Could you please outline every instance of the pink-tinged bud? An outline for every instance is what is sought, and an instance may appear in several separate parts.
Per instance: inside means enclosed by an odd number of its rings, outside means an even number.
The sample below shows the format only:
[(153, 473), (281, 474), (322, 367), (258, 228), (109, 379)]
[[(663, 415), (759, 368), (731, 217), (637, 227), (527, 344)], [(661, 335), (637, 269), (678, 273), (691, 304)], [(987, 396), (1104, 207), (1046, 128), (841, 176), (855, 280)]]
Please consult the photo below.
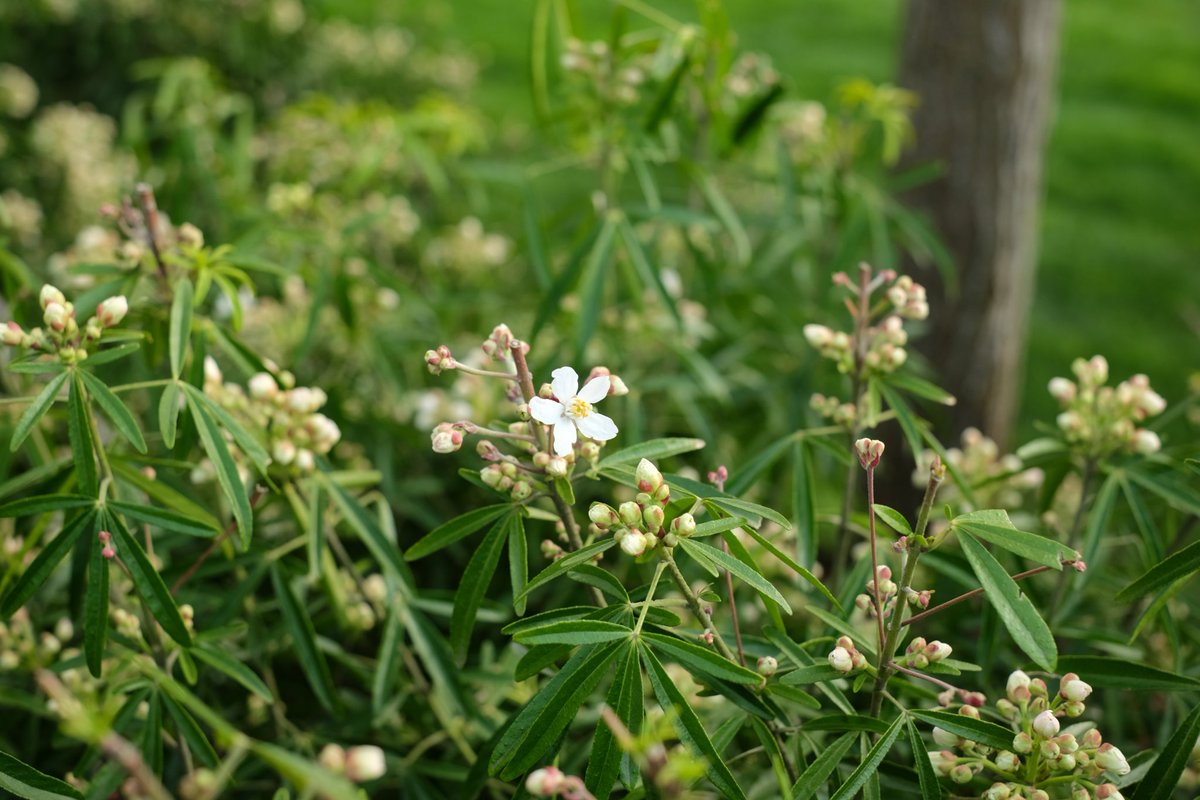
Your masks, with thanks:
[(639, 463), (635, 471), (635, 478), (639, 491), (652, 494), (662, 486), (664, 481), (662, 474), (654, 464), (648, 460), (643, 458)]
[(346, 754), (346, 776), (351, 780), (358, 783), (375, 780), (383, 776), (386, 772), (386, 762), (383, 750), (377, 746), (369, 745), (351, 747)]
[(621, 539), (620, 546), (622, 551), (631, 556), (636, 557), (642, 555), (647, 548), (648, 543), (647, 538), (642, 532), (634, 530), (629, 532)]
[(110, 544), (102, 548), (101, 553), (102, 557), (106, 559), (110, 560), (114, 558), (116, 554), (115, 548)]
[(880, 565), (876, 571), (877, 578), (883, 580), (889, 580), (892, 576), (892, 572), (889, 566), (884, 565)]
[(958, 736), (938, 727), (933, 727), (932, 736), (935, 742), (944, 748), (957, 748), (960, 740)]
[(1044, 680), (1040, 678), (1033, 678), (1030, 682), (1030, 688), (1031, 694), (1035, 697), (1040, 697), (1044, 698), (1048, 697), (1048, 689)]
[(1007, 784), (996, 782), (983, 793), (983, 800), (1009, 800), (1011, 792)]
[(1096, 800), (1124, 800), (1123, 796), (1116, 785), (1110, 783), (1106, 783), (1095, 788), (1095, 796)]
[(1006, 698), (1000, 698), (996, 703), (996, 707), (1001, 716), (1005, 719), (1010, 721), (1016, 718), (1019, 711), (1015, 705), (1011, 701)]
[(525, 787), (530, 794), (536, 797), (551, 797), (557, 794), (563, 788), (564, 774), (555, 767), (551, 766), (537, 769), (527, 777)]
[(65, 329), (70, 316), (65, 305), (53, 302), (46, 306), (43, 317), (45, 323), (48, 327), (57, 332), (61, 332)]
[(949, 707), (954, 701), (957, 695), (957, 691), (953, 689), (948, 689), (937, 694), (937, 700), (940, 706), (944, 707)]
[(968, 705), (977, 708), (981, 708), (985, 705), (987, 700), (986, 695), (980, 692), (967, 692), (963, 694), (963, 701)]
[(1077, 389), (1075, 383), (1066, 378), (1060, 377), (1055, 377), (1049, 382), (1048, 389), (1050, 395), (1064, 405), (1069, 403), (1075, 398)]
[(439, 374), (445, 370), (454, 369), (457, 365), (448, 346), (444, 345), (440, 345), (435, 349), (426, 351), (424, 359), (431, 374)]
[(589, 518), (591, 522), (595, 524), (602, 530), (620, 524), (620, 519), (616, 511), (609, 505), (599, 502), (594, 502), (589, 509)]
[(979, 710), (975, 706), (963, 704), (959, 707), (958, 714), (964, 716), (977, 720), (981, 718)]
[(1020, 767), (1020, 759), (1016, 754), (1010, 751), (1004, 750), (997, 754), (995, 758), (995, 762), (998, 768), (1005, 772), (1014, 772)]
[(543, 557), (547, 560), (555, 560), (563, 555), (563, 549), (551, 539), (544, 539), (540, 545), (540, 551)]
[(1133, 434), (1132, 445), (1134, 451), (1142, 455), (1151, 455), (1157, 452), (1161, 449), (1161, 441), (1159, 437), (1155, 432), (1145, 429), (1139, 429)]
[(943, 751), (929, 752), (927, 754), (934, 769), (940, 776), (946, 777), (957, 761), (956, 755), (952, 751), (944, 750)]
[(923, 637), (916, 637), (910, 641), (906, 649), (907, 653), (911, 654), (924, 651), (928, 643)]
[(1031, 736), (1027, 732), (1021, 731), (1014, 737), (1012, 750), (1017, 753), (1024, 754), (1028, 754), (1032, 752), (1033, 748), (1033, 741)]
[(1115, 773), (1120, 776), (1124, 776), (1130, 772), (1130, 767), (1122, 752), (1111, 744), (1106, 743), (1100, 746), (1096, 753), (1096, 763), (1102, 768)]
[(1059, 693), (1061, 697), (1073, 702), (1083, 702), (1092, 692), (1092, 687), (1088, 684), (1079, 679), (1078, 675), (1074, 673), (1067, 673), (1060, 679), (1060, 688)]
[(2, 328), (0, 328), (0, 342), (8, 346), (18, 346), (23, 342), (25, 334), (22, 328), (16, 322), (10, 321)]
[(66, 305), (66, 299), (62, 292), (52, 285), (46, 283), (42, 288), (39, 295), (39, 299), (41, 307), (44, 311), (51, 303), (56, 303), (60, 305)]
[(827, 326), (816, 324), (808, 324), (803, 327), (803, 333), (806, 339), (811, 346), (819, 350), (828, 346), (832, 343), (834, 336), (834, 332)]
[(1080, 558), (1076, 558), (1072, 564), (1073, 567), (1077, 572), (1082, 573), (1087, 570), (1087, 563)]
[(961, 784), (969, 783), (973, 777), (973, 772), (970, 767), (964, 764), (960, 764), (952, 768), (949, 777), (954, 783)]
[(1033, 721), (1032, 726), (1034, 731), (1043, 738), (1048, 739), (1052, 738), (1057, 735), (1060, 727), (1060, 723), (1053, 713), (1048, 710), (1040, 713)]
[(1071, 754), (1063, 753), (1057, 760), (1055, 766), (1057, 770), (1065, 772), (1071, 772), (1077, 767), (1076, 758)]
[(711, 630), (707, 629), (699, 636), (699, 639), (709, 645), (712, 645), (714, 641), (714, 635)]
[(1029, 800), (1050, 800), (1050, 796), (1046, 791), (1039, 789), (1034, 789), (1029, 795)]
[(1139, 406), (1141, 411), (1148, 416), (1154, 416), (1162, 412), (1166, 406), (1165, 400), (1158, 394), (1152, 390), (1146, 389), (1141, 396)]
[(692, 514), (685, 512), (671, 522), (671, 531), (681, 538), (687, 538), (693, 535), (697, 526), (696, 522)]
[(762, 656), (757, 659), (757, 670), (759, 674), (765, 677), (771, 677), (778, 671), (778, 664), (777, 659), (772, 656)]
[(642, 523), (642, 510), (636, 501), (626, 501), (621, 504), (618, 509), (618, 513), (621, 521), (624, 525), (631, 527), (639, 527)]
[(835, 643), (835, 646), (844, 648), (849, 652), (853, 653), (856, 649), (852, 639), (848, 636), (843, 635), (838, 638)]
[(259, 372), (252, 376), (248, 383), (249, 394), (256, 399), (270, 400), (276, 397), (279, 393), (279, 389), (275, 380), (270, 374), (263, 372)]
[(863, 438), (856, 441), (854, 445), (855, 451), (861, 466), (865, 469), (871, 469), (878, 466), (885, 447), (882, 441)]
[(855, 596), (855, 605), (859, 610), (864, 611), (868, 610), (872, 605), (872, 601), (870, 596), (864, 593), (861, 593)]
[(342, 747), (336, 744), (330, 743), (323, 748), (318, 756), (318, 763), (327, 770), (340, 774), (345, 771), (346, 753)]
[(661, 506), (654, 505), (643, 510), (642, 515), (644, 524), (648, 533), (657, 534), (662, 528), (665, 515)]
[(1075, 736), (1069, 733), (1065, 733), (1055, 737), (1055, 742), (1059, 745), (1061, 753), (1072, 754), (1078, 750), (1079, 744)]
[(846, 675), (853, 670), (853, 661), (851, 655), (847, 649), (843, 647), (836, 647), (828, 654), (828, 663), (837, 671)]
[(121, 295), (103, 300), (96, 308), (96, 316), (103, 328), (109, 328), (118, 325), (124, 318), (128, 311), (128, 302), (125, 296)]
[(1091, 728), (1082, 735), (1082, 746), (1089, 749), (1095, 749), (1101, 746), (1102, 742), (1102, 737), (1100, 731), (1096, 728)]
[(111, 541), (112, 537), (111, 533), (105, 530), (100, 530), (97, 535), (98, 540), (103, 544), (107, 544)]
[(450, 423), (441, 423), (431, 432), (431, 443), (434, 453), (446, 454), (458, 451), (463, 443), (463, 433)]
[(1050, 760), (1057, 759), (1060, 755), (1061, 750), (1058, 744), (1052, 738), (1041, 742), (1039, 749), (1043, 758)]
[(945, 643), (938, 641), (934, 641), (929, 644), (926, 649), (927, 656), (931, 662), (937, 662), (949, 657), (952, 651), (952, 647)]
[(1089, 365), (1091, 374), (1096, 386), (1104, 385), (1107, 381), (1109, 376), (1109, 366), (1107, 361), (1102, 355), (1097, 355), (1090, 358)]
[(917, 593), (917, 605), (923, 609), (928, 608), (931, 598), (932, 591), (928, 590), (923, 590)]

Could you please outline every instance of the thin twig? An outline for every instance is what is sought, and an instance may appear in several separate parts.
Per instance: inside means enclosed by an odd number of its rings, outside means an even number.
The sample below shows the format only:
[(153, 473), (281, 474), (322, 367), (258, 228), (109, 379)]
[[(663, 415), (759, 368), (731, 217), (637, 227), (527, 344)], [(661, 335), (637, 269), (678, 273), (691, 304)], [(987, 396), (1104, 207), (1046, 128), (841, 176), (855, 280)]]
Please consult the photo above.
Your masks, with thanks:
[[(205, 551), (176, 581), (170, 590), (173, 595), (177, 594), (180, 589), (207, 560), (223, 542), (229, 538), (237, 528), (237, 520), (230, 520), (222, 534), (213, 540)], [(256, 485), (249, 501), (252, 514), (263, 496), (267, 493), (267, 489), (260, 485)]]
[[(949, 600), (933, 608), (910, 617), (905, 623), (910, 626), (925, 619), (930, 616), (949, 607), (983, 594), (984, 590), (979, 587)], [(1031, 576), (1049, 571), (1053, 568), (1043, 565), (1011, 576), (1015, 582)], [(1073, 560), (1061, 562), (1063, 566), (1073, 566), (1080, 562)]]

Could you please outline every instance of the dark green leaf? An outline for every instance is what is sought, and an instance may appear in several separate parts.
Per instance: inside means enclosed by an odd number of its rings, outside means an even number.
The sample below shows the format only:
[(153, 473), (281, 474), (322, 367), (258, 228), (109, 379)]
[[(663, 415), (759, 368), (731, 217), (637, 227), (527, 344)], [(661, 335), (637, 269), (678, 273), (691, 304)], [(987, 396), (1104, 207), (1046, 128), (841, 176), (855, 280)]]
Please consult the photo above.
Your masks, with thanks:
[(169, 323), (169, 354), (172, 377), (178, 379), (181, 374), (192, 324), (193, 306), (193, 287), (189, 279), (183, 276), (175, 284)]
[(812, 467), (812, 451), (807, 439), (802, 439), (793, 446), (793, 479), (792, 483), (793, 505), (797, 542), (797, 562), (802, 563), (814, 563), (817, 558), (817, 541), (816, 498), (815, 479)]
[(915, 709), (909, 712), (914, 717), (958, 736), (998, 750), (1011, 750), (1013, 746), (1014, 732), (1010, 729), (989, 721), (974, 719), (952, 711)]
[(206, 767), (215, 768), (219, 762), (219, 758), (211, 743), (190, 714), (169, 696), (161, 693), (160, 698), (173, 721), (176, 729), (191, 749), (193, 755)]
[(706, 503), (717, 505), (732, 516), (744, 515), (754, 519), (761, 517), (773, 521), (786, 530), (791, 529), (791, 521), (779, 512), (765, 506), (736, 498), (725, 496), (715, 496), (707, 499)]
[(450, 627), (450, 644), (456, 658), (461, 662), (465, 660), (476, 618), (477, 612), (498, 565), (501, 554), (505, 548), (511, 524), (516, 515), (512, 514), (498, 519), (475, 550), (460, 581), (455, 595)]
[[(640, 732), (644, 709), (643, 686), (637, 647), (630, 646), (619, 663), (606, 699), (607, 704), (635, 736)], [(624, 755), (609, 727), (601, 721), (597, 724), (591, 747), (584, 783), (595, 797), (610, 797)]]
[(81, 370), (76, 373), (82, 378), (88, 393), (114, 425), (117, 430), (141, 453), (147, 453), (146, 443), (135, 419), (123, 402), (101, 380), (91, 373)]
[(326, 661), (316, 644), (315, 630), (309, 617), (304, 608), (296, 598), (277, 564), (273, 562), (269, 571), (286, 627), (292, 638), (292, 647), (302, 670), (318, 701), (326, 711), (333, 712), (336, 705), (335, 691)]
[(1151, 766), (1133, 794), (1131, 800), (1169, 800), (1173, 797), (1180, 778), (1188, 764), (1193, 749), (1200, 734), (1200, 706), (1197, 705), (1171, 737)]
[(130, 342), (113, 347), (102, 349), (89, 355), (85, 365), (89, 368), (103, 364), (110, 363), (130, 355), (140, 349), (141, 344), (137, 342)]
[(36, 424), (47, 411), (56, 398), (68, 377), (68, 372), (61, 372), (53, 378), (31, 402), (16, 424), (10, 444), (10, 451), (15, 452), (31, 432)]
[(592, 564), (582, 564), (567, 574), (569, 578), (583, 584), (593, 586), (599, 589), (622, 604), (626, 605), (631, 601), (629, 596), (620, 580), (610, 572)]
[(514, 514), (512, 518), (513, 522), (508, 529), (508, 556), (510, 576), (510, 582), (513, 598), (514, 612), (519, 615), (524, 614), (526, 609), (526, 599), (517, 600), (528, 581), (529, 576), (528, 557), (528, 544), (523, 519), (519, 514)]
[(1131, 600), (1161, 589), (1200, 570), (1200, 542), (1195, 542), (1169, 555), (1119, 592), (1114, 598), (1118, 601)]
[(566, 620), (526, 630), (514, 636), (515, 640), (523, 644), (534, 645), (562, 644), (575, 646), (579, 645), (594, 644), (631, 638), (632, 630), (626, 626), (598, 620)]
[(847, 754), (857, 738), (856, 733), (847, 733), (822, 750), (818, 756), (804, 771), (792, 787), (790, 797), (794, 800), (808, 800), (815, 796)]
[(873, 507), (876, 516), (890, 528), (903, 536), (909, 536), (913, 535), (912, 529), (904, 515), (894, 509), (882, 504), (876, 503)]
[(1086, 682), (1098, 689), (1127, 689), (1143, 691), (1195, 691), (1200, 689), (1200, 680), (1123, 659), (1097, 656), (1071, 655), (1058, 657), (1058, 669), (1060, 673), (1075, 672)]
[(746, 532), (773, 555), (794, 571), (829, 600), (835, 607), (840, 608), (840, 604), (832, 593), (812, 572), (793, 560), (771, 542), (758, 531), (752, 528), (743, 528)]
[(43, 773), (0, 750), (0, 788), (26, 800), (82, 800), (82, 795), (70, 785)]
[(240, 450), (250, 459), (261, 474), (266, 474), (271, 458), (257, 438), (252, 434), (226, 410), (194, 386), (186, 383), (180, 384), (189, 402), (202, 406), (222, 428), (229, 433)]
[(780, 679), (781, 683), (789, 685), (804, 685), (845, 678), (846, 674), (840, 672), (826, 662), (800, 667), (783, 675)]
[(573, 506), (575, 503), (575, 497), (573, 487), (570, 481), (564, 478), (555, 478), (553, 482), (554, 491), (563, 502), (568, 506)]
[(956, 404), (956, 399), (952, 394), (929, 382), (904, 371), (898, 371), (889, 374), (883, 379), (885, 383), (892, 385), (910, 394), (939, 403), (943, 405), (952, 406)]
[(505, 513), (511, 510), (513, 506), (508, 503), (487, 506), (473, 510), (450, 520), (435, 528), (405, 551), (404, 558), (410, 562), (426, 557), (475, 532)]
[(113, 462), (113, 469), (122, 482), (130, 484), (146, 494), (151, 498), (189, 518), (202, 522), (208, 527), (217, 530), (221, 528), (221, 522), (204, 507), (172, 488), (165, 482), (150, 478), (129, 464), (118, 460)]
[(548, 582), (560, 577), (577, 566), (591, 561), (594, 556), (607, 550), (616, 544), (615, 538), (607, 537), (603, 539), (574, 552), (556, 561), (532, 579), (528, 583), (518, 599), (526, 598), (533, 590)]
[(820, 708), (820, 701), (812, 695), (796, 687), (777, 682), (767, 684), (767, 690), (769, 694), (814, 710)]
[(907, 729), (913, 757), (921, 788), (922, 797), (926, 800), (937, 800), (942, 797), (942, 792), (938, 777), (927, 754), (928, 750), (914, 722), (910, 717), (907, 721)]
[(889, 385), (876, 381), (872, 381), (886, 401), (888, 406), (894, 413), (906, 440), (913, 453), (918, 454), (923, 451), (923, 435), (924, 423), (918, 419), (908, 404), (898, 392)]
[(964, 531), (1024, 558), (1060, 571), (1062, 561), (1076, 559), (1076, 554), (1074, 550), (1046, 537), (1016, 529), (1005, 510), (991, 509), (968, 512), (953, 519), (950, 525), (957, 531)]
[(136, 520), (162, 529), (196, 537), (213, 538), (218, 531), (208, 525), (206, 521), (194, 519), (177, 512), (146, 505), (109, 500), (107, 506)]
[(97, 494), (98, 484), (95, 450), (85, 392), (80, 378), (77, 373), (71, 382), (69, 390), (68, 413), (68, 436), (79, 487), (84, 494), (94, 498)]
[(718, 654), (712, 650), (682, 639), (661, 634), (643, 632), (641, 636), (643, 640), (690, 671), (739, 684), (758, 686), (764, 684), (764, 678), (756, 672), (740, 665)]
[(500, 632), (514, 637), (518, 634), (554, 622), (580, 618), (594, 613), (598, 610), (592, 606), (570, 606), (552, 608), (525, 618), (516, 620), (503, 627)]
[(846, 782), (832, 795), (831, 800), (849, 800), (855, 796), (869, 779), (875, 775), (880, 765), (903, 730), (906, 718), (901, 714), (891, 725), (871, 749), (864, 760), (852, 773)]
[(699, 719), (649, 647), (641, 647), (642, 658), (654, 692), (659, 704), (672, 722), (680, 740), (695, 756), (705, 759), (708, 765), (707, 772), (710, 781), (725, 797), (746, 800), (746, 796), (713, 744)]
[(181, 391), (177, 383), (171, 383), (166, 386), (160, 398), (158, 409), (158, 418), (160, 430), (164, 445), (169, 449), (174, 449), (176, 437), (180, 407), (179, 402)]
[(236, 521), (242, 549), (248, 549), (251, 540), (253, 521), (253, 514), (245, 488), (238, 471), (237, 466), (227, 446), (223, 435), (210, 415), (191, 395), (187, 394), (187, 402), (205, 451), (213, 465), (218, 482), (229, 503)]
[(88, 511), (66, 524), (60, 532), (44, 546), (17, 582), (9, 591), (0, 605), (0, 617), (8, 618), (25, 604), (28, 599), (39, 589), (85, 531), (90, 531), (95, 513)]
[(52, 494), (27, 497), (0, 505), (0, 518), (31, 516), (55, 511), (82, 508), (95, 505), (97, 500), (93, 497), (71, 494)]
[(103, 544), (95, 537), (97, 525), (92, 531), (93, 535), (89, 545), (88, 577), (84, 608), (84, 650), (89, 671), (95, 677), (100, 677), (103, 657), (107, 639), (109, 600), (109, 560), (102, 555)]
[(411, 586), (411, 574), (395, 543), (389, 539), (377, 520), (367, 513), (360, 502), (334, 480), (329, 473), (321, 473), (321, 478), (329, 495), (333, 498), (347, 524), (351, 527), (379, 564), (392, 573), (402, 587), (405, 580)]
[(1034, 662), (1047, 671), (1055, 671), (1057, 652), (1055, 640), (1046, 623), (1033, 605), (994, 557), (968, 533), (960, 529), (958, 535), (963, 551), (971, 565), (988, 599), (996, 610), (1015, 642)]
[(806, 722), (804, 727), (806, 731), (847, 731), (883, 734), (888, 730), (888, 723), (876, 718), (857, 714), (850, 713), (846, 714), (835, 714), (825, 715)]
[(104, 518), (114, 538), (118, 557), (127, 569), (135, 587), (153, 616), (172, 639), (185, 647), (192, 647), (192, 637), (184, 623), (174, 599), (158, 572), (148, 558), (140, 543), (129, 533), (124, 524), (117, 516), (105, 513)]
[(1180, 510), (1195, 515), (1200, 515), (1200, 494), (1185, 484), (1171, 479), (1160, 473), (1152, 474), (1132, 470), (1126, 473), (1129, 479), (1137, 483), (1146, 489), (1158, 495)]
[(643, 458), (654, 461), (671, 456), (702, 449), (705, 445), (704, 440), (695, 438), (661, 438), (647, 441), (621, 449), (601, 459), (596, 467), (603, 469), (622, 464), (637, 463)]
[(538, 674), (543, 670), (567, 658), (574, 648), (570, 645), (542, 645), (531, 647), (519, 660), (514, 670), (514, 680), (519, 681), (524, 681)]
[(260, 677), (248, 666), (222, 649), (208, 645), (201, 645), (191, 649), (191, 655), (203, 662), (223, 673), (268, 703), (273, 703), (275, 700), (270, 690)]
[(690, 556), (698, 552), (700, 558), (706, 558), (732, 574), (778, 604), (790, 614), (791, 610), (790, 606), (776, 588), (760, 574), (739, 560), (721, 551), (702, 542), (684, 539), (680, 541), (680, 545)]
[(402, 625), (399, 615), (393, 610), (388, 613), (383, 636), (380, 642), (376, 664), (371, 686), (371, 708), (374, 715), (378, 716), (392, 697), (401, 658), (400, 637)]

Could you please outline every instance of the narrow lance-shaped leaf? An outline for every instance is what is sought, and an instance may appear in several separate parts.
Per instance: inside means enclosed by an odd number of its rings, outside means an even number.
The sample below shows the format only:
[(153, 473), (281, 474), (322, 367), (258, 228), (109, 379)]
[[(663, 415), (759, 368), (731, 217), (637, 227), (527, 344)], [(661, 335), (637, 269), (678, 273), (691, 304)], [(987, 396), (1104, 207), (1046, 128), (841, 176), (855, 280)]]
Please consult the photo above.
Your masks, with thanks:
[(1005, 510), (989, 509), (970, 512), (954, 518), (950, 525), (957, 531), (964, 531), (1021, 557), (1060, 571), (1062, 561), (1075, 559), (1076, 555), (1074, 550), (1046, 537), (1016, 529)]
[(1058, 669), (1059, 673), (1072, 672), (1086, 676), (1087, 682), (1097, 689), (1126, 689), (1142, 691), (1200, 691), (1200, 680), (1187, 676), (1119, 658), (1083, 655), (1069, 655), (1058, 658)]
[(274, 703), (274, 698), (270, 690), (260, 677), (245, 663), (224, 650), (219, 648), (207, 645), (202, 645), (191, 649), (191, 655), (229, 677), (268, 703)]
[(911, 717), (907, 722), (907, 729), (911, 748), (916, 770), (921, 788), (922, 797), (926, 800), (939, 800), (942, 796), (942, 791), (937, 775), (927, 754), (927, 747)]
[(793, 445), (793, 507), (797, 544), (797, 561), (802, 564), (815, 563), (817, 555), (817, 527), (815, 501), (815, 480), (812, 467), (812, 451), (805, 439), (801, 439)]
[(987, 598), (996, 610), (1015, 642), (1034, 662), (1047, 671), (1054, 671), (1057, 658), (1057, 650), (1054, 638), (1046, 623), (1028, 598), (1020, 590), (1016, 583), (990, 553), (969, 534), (960, 530), (958, 535), (963, 551), (977, 576)]
[(163, 389), (158, 408), (158, 417), (160, 433), (164, 444), (168, 449), (174, 449), (177, 433), (181, 391), (177, 383), (170, 383)]
[(716, 653), (712, 650), (678, 638), (661, 634), (645, 632), (641, 634), (643, 640), (690, 671), (697, 672), (735, 683), (756, 686), (764, 683), (763, 677), (756, 672), (731, 661)]
[(213, 465), (218, 482), (230, 505), (236, 521), (243, 551), (249, 547), (252, 533), (252, 511), (247, 493), (235, 463), (222, 434), (215, 422), (190, 394), (187, 394), (187, 403), (197, 428), (203, 447)]
[(775, 587), (760, 574), (739, 560), (715, 548), (703, 543), (684, 539), (680, 543), (684, 550), (690, 555), (697, 553), (715, 563), (775, 602), (790, 614), (791, 607)]
[(671, 719), (680, 740), (693, 754), (707, 762), (707, 772), (709, 779), (724, 797), (746, 800), (746, 796), (710, 739), (699, 719), (649, 647), (641, 647), (642, 657), (656, 697), (659, 704)]
[(905, 715), (900, 715), (869, 751), (866, 757), (852, 773), (848, 780), (832, 795), (831, 800), (850, 800), (860, 791), (870, 778), (875, 775), (880, 765), (904, 729)]
[(553, 563), (528, 582), (518, 599), (524, 599), (534, 590), (542, 585), (563, 575), (578, 565), (591, 561), (594, 556), (607, 550), (616, 544), (615, 539), (608, 537), (569, 554)]
[(627, 626), (600, 620), (564, 620), (522, 631), (514, 636), (515, 641), (533, 646), (553, 644), (578, 645), (594, 644), (631, 638), (632, 630)]
[(181, 616), (173, 597), (138, 541), (129, 532), (118, 516), (104, 512), (104, 523), (113, 535), (117, 556), (129, 571), (132, 582), (153, 616), (172, 639), (185, 647), (192, 646), (192, 637)]
[(435, 528), (403, 553), (406, 560), (415, 561), (432, 554), (477, 531), (503, 514), (511, 510), (513, 506), (507, 502), (478, 508), (454, 518)]
[(190, 280), (184, 277), (176, 281), (169, 323), (169, 353), (172, 376), (178, 380), (181, 374), (192, 323), (193, 307), (193, 288)]
[(1200, 732), (1200, 706), (1197, 706), (1187, 717), (1160, 752), (1132, 795), (1132, 800), (1169, 800), (1173, 797), (1180, 778), (1186, 768)]
[(43, 773), (0, 750), (0, 788), (26, 800), (82, 800), (82, 796), (75, 788), (64, 782)]
[(328, 711), (332, 712), (336, 704), (334, 689), (328, 666), (323, 655), (317, 647), (315, 632), (309, 617), (293, 593), (277, 564), (272, 564), (270, 570), (271, 578), (287, 630), (291, 636), (293, 649), (301, 668), (319, 703)]
[(84, 370), (78, 370), (77, 374), (81, 377), (89, 394), (125, 439), (126, 438), (139, 453), (147, 453), (146, 443), (136, 420), (122, 401), (101, 380), (91, 373)]
[(15, 452), (29, 435), (37, 423), (51, 406), (69, 376), (65, 371), (58, 374), (43, 388), (26, 409), (16, 424), (10, 444), (10, 451)]
[(88, 669), (93, 676), (100, 677), (103, 657), (107, 640), (109, 599), (109, 560), (102, 555), (104, 544), (97, 539), (98, 530), (93, 530), (93, 535), (89, 545), (88, 579), (84, 607), (84, 650)]
[(986, 720), (976, 719), (952, 712), (939, 710), (925, 710), (915, 709), (910, 712), (912, 716), (968, 740), (976, 742), (998, 750), (1011, 749), (1013, 744), (1013, 730)]
[(185, 383), (180, 385), (190, 401), (202, 406), (222, 428), (230, 434), (238, 447), (253, 463), (260, 473), (265, 475), (271, 459), (260, 441), (226, 410), (194, 386)]
[(459, 661), (464, 662), (479, 607), (498, 565), (500, 556), (505, 547), (513, 515), (498, 519), (475, 550), (462, 576), (455, 596), (450, 628), (450, 640), (452, 649)]
[(519, 615), (524, 615), (526, 608), (526, 599), (517, 600), (529, 579), (528, 554), (528, 542), (525, 531), (523, 519), (519, 514), (514, 514), (512, 518), (513, 522), (508, 529), (508, 554), (509, 568), (514, 610)]
[(66, 524), (62, 530), (44, 546), (14, 586), (9, 591), (0, 605), (0, 617), (8, 618), (25, 604), (28, 599), (41, 587), (84, 532), (90, 530), (95, 513), (88, 511)]
[(207, 521), (196, 519), (174, 511), (141, 504), (109, 500), (106, 505), (109, 509), (118, 511), (130, 518), (169, 531), (202, 538), (213, 538), (218, 531), (209, 525)]
[(622, 449), (608, 455), (599, 462), (598, 468), (602, 469), (622, 464), (637, 463), (643, 458), (654, 461), (671, 456), (702, 449), (705, 445), (704, 440), (695, 438), (661, 438), (639, 443)]
[(1141, 576), (1118, 592), (1115, 599), (1119, 601), (1131, 600), (1161, 589), (1179, 580), (1189, 577), (1200, 569), (1200, 542), (1195, 542), (1171, 554), (1145, 572)]
[(848, 753), (857, 737), (856, 733), (846, 733), (820, 752), (818, 756), (805, 770), (793, 786), (790, 797), (794, 800), (808, 800), (816, 794)]
[[(636, 736), (640, 731), (644, 711), (643, 686), (637, 647), (631, 645), (626, 648), (624, 655), (619, 663), (606, 699), (607, 704), (631, 733)], [(609, 797), (620, 770), (621, 762), (627, 759), (608, 725), (602, 721), (596, 725), (584, 783), (595, 797)]]
[(371, 686), (371, 710), (374, 715), (379, 715), (392, 695), (398, 671), (401, 651), (400, 644), (400, 635), (402, 628), (400, 616), (394, 609), (389, 609), (376, 661), (376, 667)]
[(95, 457), (95, 444), (93, 440), (86, 393), (78, 373), (73, 376), (69, 390), (68, 409), (68, 434), (76, 474), (80, 490), (88, 496), (96, 497), (98, 488), (98, 478)]

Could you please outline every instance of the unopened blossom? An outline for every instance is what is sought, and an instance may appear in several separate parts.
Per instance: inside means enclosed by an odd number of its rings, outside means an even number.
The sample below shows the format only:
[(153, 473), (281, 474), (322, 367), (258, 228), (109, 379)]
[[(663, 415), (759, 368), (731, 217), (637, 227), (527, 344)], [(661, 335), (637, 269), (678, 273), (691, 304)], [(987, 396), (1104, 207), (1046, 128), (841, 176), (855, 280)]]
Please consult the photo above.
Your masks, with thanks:
[(644, 553), (648, 545), (647, 537), (642, 532), (634, 530), (627, 533), (620, 539), (620, 547), (626, 554), (636, 557)]
[(775, 674), (778, 669), (778, 660), (772, 656), (763, 656), (758, 658), (757, 663), (757, 672), (765, 677), (769, 677)]
[(1095, 796), (1098, 800), (1124, 800), (1124, 797), (1117, 786), (1111, 783), (1107, 783), (1096, 787)]
[(121, 295), (103, 300), (96, 308), (96, 316), (102, 327), (108, 328), (118, 325), (124, 318), (128, 311), (128, 302), (125, 296)]
[(1068, 673), (1061, 678), (1060, 687), (1060, 695), (1069, 701), (1074, 702), (1082, 702), (1092, 693), (1092, 687), (1078, 678), (1080, 677), (1074, 673)]
[(383, 776), (386, 771), (385, 755), (382, 749), (373, 745), (363, 745), (350, 748), (346, 753), (345, 764), (345, 772), (347, 777), (354, 782), (363, 782), (375, 780)]
[(850, 653), (845, 647), (837, 646), (828, 654), (828, 662), (836, 671), (846, 674), (853, 670), (853, 661)]
[(1114, 772), (1118, 775), (1123, 776), (1129, 773), (1131, 769), (1122, 751), (1108, 743), (1100, 745), (1096, 752), (1096, 763), (1103, 769)]
[(565, 776), (558, 768), (551, 766), (535, 770), (527, 777), (525, 787), (530, 794), (536, 797), (550, 797), (558, 793), (562, 787)]
[(1057, 735), (1060, 727), (1060, 723), (1053, 713), (1047, 710), (1040, 713), (1033, 721), (1032, 725), (1033, 729), (1037, 734), (1046, 739), (1050, 739)]
[(563, 456), (570, 454), (579, 435), (598, 441), (608, 441), (617, 435), (618, 429), (610, 418), (594, 410), (594, 405), (607, 396), (610, 386), (609, 376), (599, 376), (591, 380), (580, 390), (578, 386), (578, 374), (570, 367), (562, 367), (552, 372), (552, 389), (556, 399), (536, 397), (530, 401), (530, 412), (532, 417), (542, 423), (552, 427), (553, 448), (556, 455)]

